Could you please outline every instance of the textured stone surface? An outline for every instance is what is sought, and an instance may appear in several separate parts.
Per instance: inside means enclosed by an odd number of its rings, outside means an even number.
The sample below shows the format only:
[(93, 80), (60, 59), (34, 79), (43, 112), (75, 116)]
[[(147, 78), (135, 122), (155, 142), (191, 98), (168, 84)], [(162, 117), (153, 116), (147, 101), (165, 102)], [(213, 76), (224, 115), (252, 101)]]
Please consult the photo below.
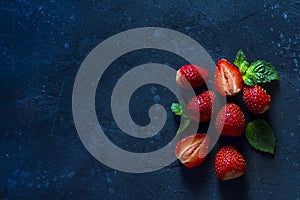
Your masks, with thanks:
[[(300, 199), (299, 175), (300, 163), (300, 132), (299, 92), (300, 80), (299, 62), (300, 58), (300, 1), (295, 1), (215, 1), (158, 1), (154, 0), (142, 1), (60, 1), (56, 0), (42, 1), (17, 0), (17, 1), (0, 1), (0, 106), (0, 171), (0, 198), (5, 199)], [(173, 29), (188, 35), (200, 43), (210, 54), (215, 61), (221, 58), (233, 59), (237, 50), (241, 48), (247, 53), (249, 60), (265, 59), (274, 64), (280, 73), (281, 81), (267, 88), (273, 99), (271, 110), (261, 117), (267, 118), (274, 130), (277, 140), (276, 156), (272, 156), (252, 150), (243, 137), (232, 140), (223, 137), (217, 145), (234, 144), (247, 159), (247, 173), (239, 179), (228, 182), (219, 182), (213, 173), (213, 158), (218, 148), (214, 149), (202, 165), (194, 169), (185, 169), (177, 161), (165, 168), (155, 172), (144, 174), (129, 174), (113, 170), (101, 164), (88, 153), (80, 141), (73, 123), (71, 108), (71, 94), (76, 73), (85, 57), (93, 48), (105, 39), (124, 30), (146, 26), (155, 26)], [(180, 58), (158, 50), (144, 50), (130, 53), (116, 60), (104, 75), (97, 92), (97, 105), (98, 117), (111, 140), (120, 147), (137, 152), (145, 152), (157, 149), (164, 145), (171, 139), (177, 128), (176, 118), (169, 111), (167, 124), (161, 132), (152, 138), (144, 140), (126, 136), (112, 120), (109, 98), (116, 81), (129, 69), (137, 65), (152, 62), (167, 64), (177, 69), (186, 62)], [(150, 106), (157, 102), (168, 108), (175, 99), (168, 90), (157, 85), (149, 85), (140, 88), (132, 99), (130, 106), (136, 124), (145, 125), (150, 122), (146, 116)]]

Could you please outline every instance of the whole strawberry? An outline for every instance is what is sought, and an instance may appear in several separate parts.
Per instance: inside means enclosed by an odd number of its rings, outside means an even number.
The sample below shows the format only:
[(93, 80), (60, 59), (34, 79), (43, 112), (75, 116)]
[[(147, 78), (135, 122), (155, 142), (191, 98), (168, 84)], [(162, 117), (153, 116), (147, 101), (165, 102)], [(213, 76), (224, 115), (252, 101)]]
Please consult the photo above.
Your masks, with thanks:
[(194, 134), (184, 138), (177, 143), (175, 150), (175, 154), (176, 156), (180, 161), (182, 163), (187, 167), (191, 168), (201, 164), (205, 159), (208, 152), (208, 149), (210, 141), (209, 137), (205, 134), (201, 133), (203, 134)]
[(214, 112), (215, 108), (215, 104), (216, 98), (214, 92), (210, 91), (207, 91), (203, 92), (191, 99), (188, 104), (188, 111), (191, 118), (196, 121), (202, 122), (209, 121), (211, 118)]
[(255, 114), (259, 114), (263, 113), (270, 108), (271, 101), (271, 97), (270, 96), (261, 86), (256, 85), (252, 87), (246, 86), (245, 86), (243, 90), (243, 99), (246, 106), (249, 110)]
[(242, 88), (243, 80), (242, 81), (242, 76), (238, 68), (225, 59), (220, 59), (217, 63), (214, 75), (214, 84), (216, 89), (221, 95), (226, 96), (233, 96), (240, 92)]
[(217, 115), (215, 125), (218, 133), (222, 135), (231, 136), (239, 136), (243, 134), (245, 129), (246, 123), (245, 117), (242, 111), (238, 105), (233, 103), (226, 103), (221, 109)]
[(207, 81), (209, 77), (209, 73), (207, 70), (196, 65), (188, 64), (190, 65), (185, 65), (180, 68), (177, 72), (176, 77), (176, 82), (183, 88), (189, 89), (190, 88), (196, 88), (201, 86), (205, 84), (205, 81)]
[(228, 180), (237, 178), (241, 176), (245, 173), (246, 169), (246, 162), (243, 156), (239, 153), (237, 149), (236, 149), (232, 146), (224, 146), (217, 152), (214, 163), (215, 174), (222, 180)]

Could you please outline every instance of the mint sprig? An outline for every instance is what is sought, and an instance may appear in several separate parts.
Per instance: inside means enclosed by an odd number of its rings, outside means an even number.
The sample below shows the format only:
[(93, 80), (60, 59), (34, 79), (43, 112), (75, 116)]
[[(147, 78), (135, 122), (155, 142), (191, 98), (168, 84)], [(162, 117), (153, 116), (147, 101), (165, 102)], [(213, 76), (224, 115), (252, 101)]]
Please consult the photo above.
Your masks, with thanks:
[(245, 53), (241, 50), (240, 49), (237, 53), (234, 63), (239, 69), (242, 74), (245, 74), (249, 66), (249, 63), (247, 62)]
[(249, 86), (253, 86), (258, 84), (261, 83), (265, 83), (270, 82), (274, 80), (278, 80), (280, 79), (278, 73), (274, 67), (269, 63), (263, 60), (258, 60), (254, 62), (249, 65), (248, 61), (246, 60), (246, 56), (242, 50), (239, 50), (236, 56), (234, 63), (239, 69), (240, 73), (241, 72), (244, 83)]
[(245, 135), (250, 145), (256, 149), (261, 151), (266, 152), (273, 154), (275, 153), (275, 137), (272, 129), (266, 121), (262, 119), (258, 119), (248, 123), (248, 124), (246, 128)]
[(181, 116), (183, 111), (182, 110), (182, 106), (178, 103), (172, 103), (171, 108), (172, 112), (176, 115), (177, 115)]
[(177, 134), (179, 134), (183, 132), (189, 125), (191, 121), (191, 119), (185, 119), (182, 124), (181, 123), (176, 133)]
[(172, 103), (171, 108), (172, 112), (176, 115), (183, 116), (185, 118), (189, 118), (188, 116), (188, 112), (187, 107), (184, 101), (182, 100), (178, 103)]
[(189, 125), (191, 121), (191, 120), (188, 116), (187, 106), (186, 105), (182, 99), (180, 102), (181, 103), (172, 103), (171, 108), (172, 112), (176, 115), (182, 116), (184, 119), (183, 123), (181, 123), (179, 129), (178, 129), (176, 134), (179, 134), (183, 132)]
[(236, 55), (234, 63), (238, 68), (241, 66), (244, 61), (246, 61), (246, 57), (245, 53), (241, 50), (239, 50)]
[(279, 80), (279, 76), (277, 72), (273, 66), (269, 63), (265, 61), (261, 60), (256, 60), (258, 61), (252, 62), (250, 66), (246, 71), (245, 76), (244, 74), (243, 79), (246, 85), (250, 85), (251, 86), (255, 85), (259, 83), (265, 83), (270, 82), (273, 80)]

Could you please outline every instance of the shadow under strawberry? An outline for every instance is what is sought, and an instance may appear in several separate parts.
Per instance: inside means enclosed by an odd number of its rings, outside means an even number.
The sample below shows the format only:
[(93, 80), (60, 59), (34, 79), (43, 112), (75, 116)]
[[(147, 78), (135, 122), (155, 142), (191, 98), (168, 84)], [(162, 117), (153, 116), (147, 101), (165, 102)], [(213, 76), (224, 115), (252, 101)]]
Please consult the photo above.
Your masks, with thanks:
[(264, 88), (268, 93), (271, 97), (272, 99), (275, 98), (277, 97), (275, 96), (280, 96), (280, 91), (279, 93), (281, 82), (282, 81), (272, 81), (267, 83), (261, 84), (259, 85)]
[(212, 157), (209, 153), (205, 160), (202, 164), (193, 168), (188, 168), (181, 164), (182, 181), (185, 186), (192, 190), (199, 191), (201, 187), (206, 188), (209, 182), (210, 182), (211, 176), (214, 172), (213, 171), (212, 162), (213, 164), (213, 155)]
[(220, 136), (218, 143), (215, 147), (217, 149), (222, 147), (223, 146), (230, 145), (235, 147), (244, 155), (250, 147), (244, 135), (243, 133), (243, 135), (235, 137), (227, 136)]
[(282, 86), (280, 81), (275, 81), (265, 84), (261, 84), (261, 85), (268, 93), (271, 97), (271, 108), (261, 115), (257, 116), (257, 118), (262, 118), (266, 120), (270, 125), (272, 128), (273, 123), (277, 123), (275, 122), (273, 122), (273, 115), (277, 113), (278, 113), (278, 109), (276, 109), (276, 107), (278, 108), (282, 102), (280, 98), (279, 97), (283, 94), (280, 94), (280, 90), (281, 86)]
[(244, 175), (236, 179), (231, 180), (227, 181), (223, 181), (219, 180), (218, 186), (221, 193), (221, 198), (225, 200), (241, 199), (245, 200), (250, 199), (248, 191), (249, 191), (248, 179), (247, 174), (244, 174)]
[(247, 124), (256, 118), (255, 114), (254, 114), (250, 111), (248, 109), (245, 105), (243, 100), (242, 93), (241, 91), (240, 93), (239, 93), (235, 96), (231, 97), (227, 97), (227, 103), (234, 103), (238, 105), (241, 109), (244, 115), (246, 120), (246, 124)]

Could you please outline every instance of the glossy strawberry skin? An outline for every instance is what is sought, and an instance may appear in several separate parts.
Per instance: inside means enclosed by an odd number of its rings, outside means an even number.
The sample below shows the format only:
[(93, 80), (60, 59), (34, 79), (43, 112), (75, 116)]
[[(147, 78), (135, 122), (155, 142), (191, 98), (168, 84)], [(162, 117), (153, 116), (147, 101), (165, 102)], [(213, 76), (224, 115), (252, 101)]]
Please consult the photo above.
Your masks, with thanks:
[(215, 174), (222, 180), (229, 180), (237, 178), (241, 176), (245, 173), (246, 169), (246, 162), (243, 156), (239, 153), (237, 149), (236, 149), (232, 146), (224, 146), (217, 152), (214, 163)]
[(209, 121), (211, 118), (214, 112), (215, 108), (216, 97), (213, 91), (206, 91), (204, 92), (203, 92), (191, 99), (188, 104), (188, 111), (191, 118), (196, 121), (202, 122)]
[(268, 110), (270, 107), (271, 102), (271, 98), (269, 94), (260, 86), (257, 85), (252, 87), (246, 86), (244, 86), (243, 93), (243, 97), (244, 103), (249, 110), (255, 114), (261, 114)]
[(195, 88), (199, 87), (205, 84), (205, 80), (206, 82), (209, 78), (209, 71), (196, 65), (188, 64), (190, 65), (185, 65), (180, 68), (177, 72), (176, 77), (176, 81), (181, 87), (186, 89)]
[(205, 158), (208, 153), (208, 149), (210, 141), (209, 137), (205, 134), (201, 133), (202, 134), (194, 134), (184, 138), (177, 143), (175, 150), (175, 155), (180, 161), (183, 164), (187, 167), (190, 168), (200, 165), (205, 159)]
[(218, 133), (222, 135), (231, 136), (239, 136), (243, 134), (245, 129), (246, 123), (245, 117), (242, 111), (238, 105), (233, 103), (226, 103), (221, 109), (217, 115), (215, 125)]
[(243, 82), (241, 73), (239, 72), (238, 68), (225, 59), (220, 59), (217, 63), (214, 75), (214, 84), (217, 91), (223, 96), (233, 96), (239, 93), (242, 89)]

